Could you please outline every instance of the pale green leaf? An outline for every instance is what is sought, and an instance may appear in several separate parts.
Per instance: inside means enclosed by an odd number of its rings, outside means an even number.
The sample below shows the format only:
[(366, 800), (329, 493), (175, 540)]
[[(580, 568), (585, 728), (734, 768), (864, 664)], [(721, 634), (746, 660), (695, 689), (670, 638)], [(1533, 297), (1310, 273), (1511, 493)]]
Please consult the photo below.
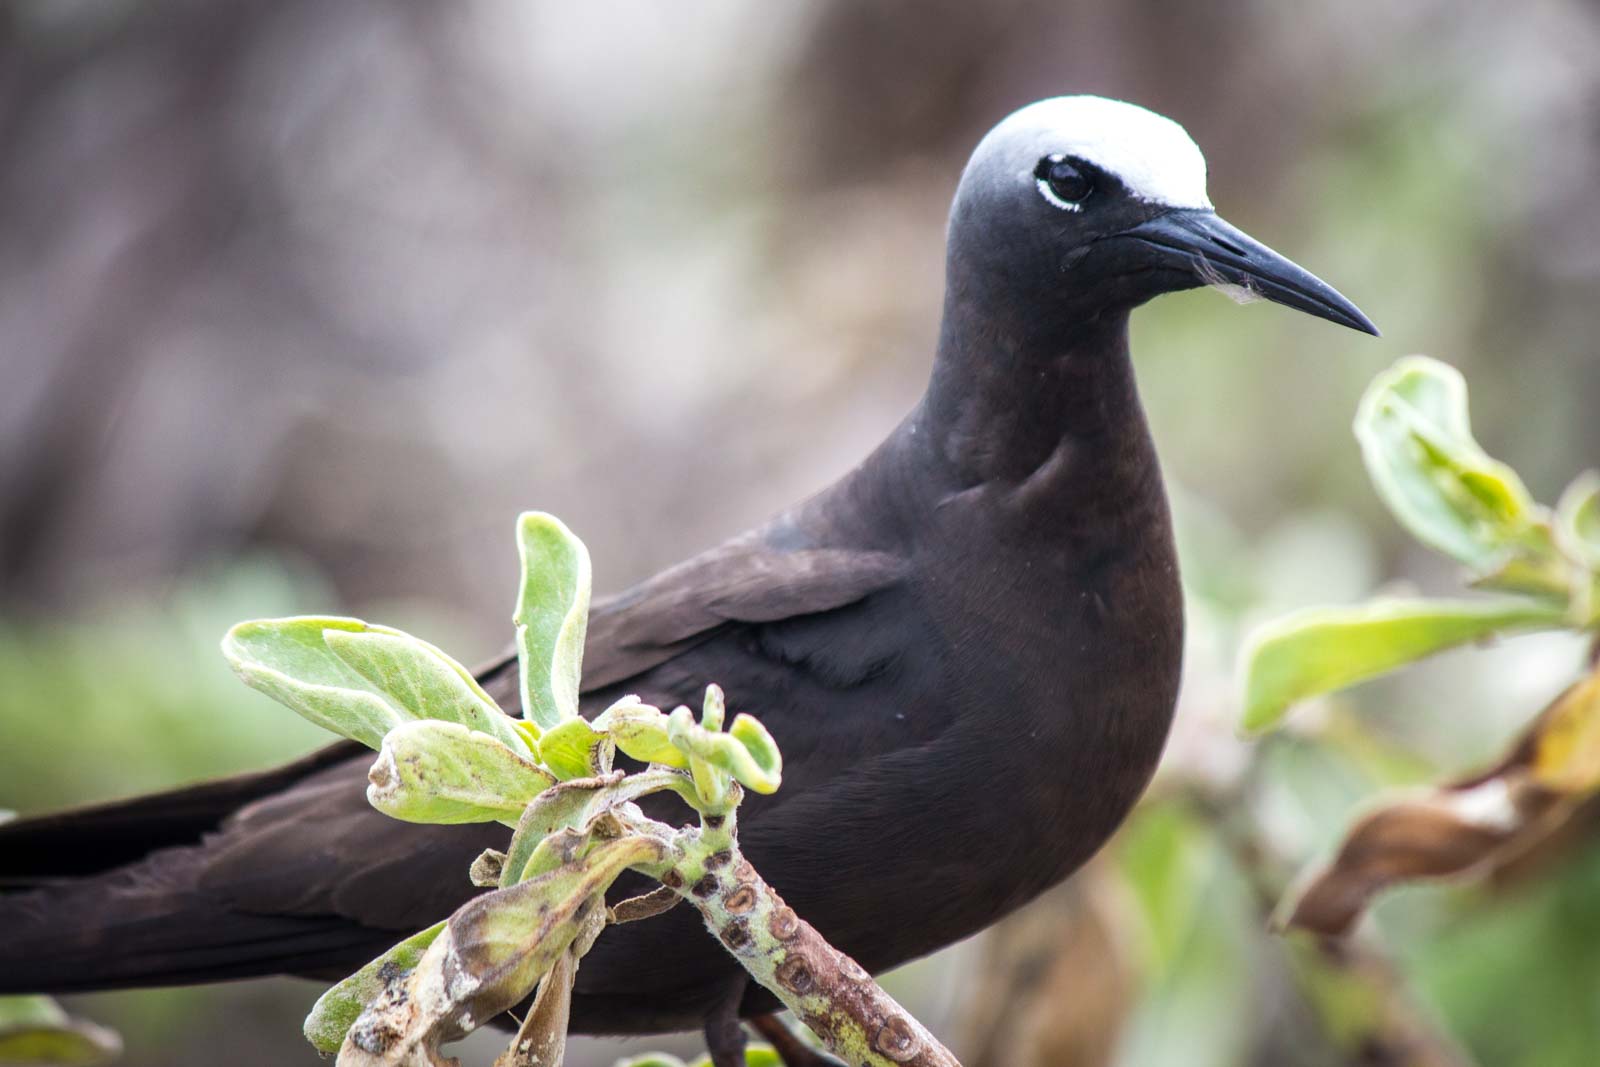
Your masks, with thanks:
[(523, 715), (546, 730), (577, 716), (582, 658), (590, 598), (591, 576), (589, 555), (583, 543), (559, 519), (545, 513), (526, 512), (517, 519), (517, 538), (522, 571), (521, 590), (514, 616), (522, 684)]
[(1479, 574), (1490, 574), (1504, 565), (1507, 556), (1529, 539), (1530, 530), (1544, 521), (1543, 513), (1512, 469), (1488, 456), (1473, 439), (1468, 416), (1466, 383), (1457, 370), (1436, 360), (1415, 356), (1403, 359), (1376, 378), (1361, 401), (1354, 426), (1373, 484), (1394, 515), (1418, 540), (1454, 558)]
[(1587, 471), (1573, 482), (1563, 494), (1557, 506), (1557, 530), (1563, 548), (1571, 554), (1575, 561), (1592, 570), (1600, 571), (1600, 472)]
[(632, 836), (599, 842), (592, 850), (572, 862), (519, 884), (474, 897), (448, 920), (453, 955), (461, 973), (474, 977), (486, 987), (475, 996), (496, 989), (501, 1011), (521, 1000), (578, 933), (579, 909), (593, 897), (603, 910), (603, 894), (621, 873), (630, 866), (659, 859), (663, 846), (651, 838)]
[(517, 860), (519, 867), (514, 870), (502, 870), (503, 884), (509, 885), (537, 878), (561, 867), (584, 860), (598, 845), (622, 835), (621, 823), (607, 810), (599, 810), (581, 827), (562, 827), (546, 835), (527, 856), (526, 862), (522, 862), (522, 850), (518, 849)]
[(332, 1054), (338, 1051), (348, 1031), (360, 1014), (384, 989), (387, 975), (412, 970), (434, 940), (445, 928), (447, 922), (441, 921), (400, 942), (356, 972), (324, 992), (305, 1019), (303, 1030), (306, 1039), (323, 1054)]
[(427, 643), (397, 631), (370, 627), (366, 632), (327, 630), (323, 639), (334, 654), (412, 718), (439, 720), (456, 723), (492, 736), (519, 753), (530, 755), (525, 735), (482, 690), (460, 664)]
[(547, 836), (561, 828), (581, 826), (606, 807), (623, 778), (620, 772), (603, 778), (568, 780), (544, 792), (525, 808), (515, 830), (502, 867), (501, 887), (508, 887), (517, 883), (528, 866), (532, 855)]
[(687, 706), (678, 706), (669, 716), (669, 736), (673, 742), (688, 757), (690, 775), (700, 803), (699, 807), (702, 812), (723, 813), (729, 809), (731, 775), (694, 751), (696, 746), (709, 751), (711, 745), (704, 727), (695, 723), (692, 713)]
[[(782, 761), (778, 747), (768, 731), (754, 717), (740, 713), (727, 732), (717, 732), (695, 723), (687, 708), (679, 708), (669, 718), (669, 735), (674, 745), (693, 759), (698, 759), (731, 776), (746, 787), (763, 794), (775, 793), (781, 783)], [(716, 690), (716, 708), (720, 711), (720, 690)], [(710, 720), (720, 721), (714, 710)]]
[(385, 738), (369, 775), (368, 800), (375, 808), (395, 818), (416, 823), (451, 824), (496, 821), (515, 827), (528, 803), (556, 781), (545, 770), (494, 737), (453, 722), (422, 720), (395, 727)]
[(607, 734), (621, 751), (635, 760), (678, 768), (688, 768), (688, 759), (671, 741), (668, 729), (668, 716), (658, 708), (639, 702), (638, 697), (625, 697), (602, 712), (593, 723), (595, 729)]
[(565, 780), (595, 776), (609, 771), (611, 760), (610, 741), (607, 735), (594, 729), (585, 719), (573, 717), (562, 721), (545, 732), (539, 741), (539, 759), (558, 779)]
[(459, 722), (493, 735), (519, 752), (531, 754), (528, 731), (502, 712), (465, 668), (431, 644), (397, 630), (349, 618), (308, 616), (243, 622), (231, 628), (221, 646), (232, 668), (248, 685), (276, 699), (315, 724), (377, 749), (390, 728), (423, 717)]
[(1600, 472), (1588, 471), (1575, 480), (1563, 494), (1557, 506), (1555, 527), (1557, 542), (1577, 573), (1574, 579), (1575, 592), (1573, 614), (1576, 623), (1583, 626), (1600, 625)]
[(1295, 701), (1347, 687), (1443, 650), (1506, 632), (1559, 628), (1567, 622), (1564, 607), (1546, 602), (1504, 599), (1459, 601), (1433, 600), (1382, 600), (1347, 608), (1317, 608), (1299, 612), (1265, 625), (1250, 636), (1242, 655), (1245, 697), (1243, 728), (1255, 732), (1273, 727)]
[(707, 686), (704, 695), (700, 724), (707, 731), (714, 733), (724, 730), (726, 716), (726, 704), (722, 689), (714, 683)]
[(773, 737), (757, 719), (746, 713), (739, 713), (726, 734), (742, 748), (742, 752), (733, 748), (734, 758), (727, 767), (742, 784), (760, 793), (774, 793), (781, 783), (782, 763), (781, 753)]
[(331, 651), (324, 636), (328, 632), (363, 633), (371, 629), (360, 620), (331, 617), (296, 617), (243, 622), (230, 629), (222, 641), (223, 651), (233, 669), (245, 683), (285, 705), (317, 725), (377, 750), (388, 731), (412, 717)]
[(591, 824), (594, 819), (614, 806), (660, 791), (674, 791), (693, 807), (698, 799), (691, 784), (680, 772), (659, 769), (624, 776), (620, 771), (602, 777), (564, 781), (540, 794), (525, 810), (512, 837), (503, 866), (502, 886), (514, 885), (532, 864), (531, 857), (548, 836), (564, 828), (576, 829)]

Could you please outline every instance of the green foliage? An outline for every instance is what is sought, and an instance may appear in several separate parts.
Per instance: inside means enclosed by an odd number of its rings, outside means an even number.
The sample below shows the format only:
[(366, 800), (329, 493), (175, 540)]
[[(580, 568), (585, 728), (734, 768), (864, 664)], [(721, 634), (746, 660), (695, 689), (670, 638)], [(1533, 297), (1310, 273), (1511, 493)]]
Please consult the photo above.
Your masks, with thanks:
[(1489, 600), (1443, 600), (1383, 599), (1347, 608), (1314, 608), (1295, 613), (1256, 629), (1242, 653), (1248, 664), (1243, 725), (1248, 732), (1273, 728), (1295, 702), (1373, 678), (1437, 652), (1511, 631), (1563, 627), (1568, 619), (1563, 606), (1529, 600), (1505, 598)]
[(1481, 576), (1491, 574), (1504, 565), (1508, 556), (1532, 544), (1543, 550), (1545, 516), (1513, 469), (1489, 457), (1471, 436), (1465, 379), (1452, 367), (1424, 357), (1408, 357), (1377, 377), (1364, 396), (1354, 426), (1373, 485), (1395, 516), (1419, 541), (1448, 555)]
[(1592, 1067), (1600, 1040), (1600, 1014), (1593, 1009), (1600, 991), (1600, 917), (1600, 849), (1582, 849), (1537, 880), (1526, 881), (1507, 894), (1451, 893), (1447, 921), (1411, 929), (1400, 923), (1385, 928), (1399, 948), (1407, 968), (1453, 1031), (1472, 1047), (1478, 1064), (1529, 1067)]
[(326, 729), (377, 750), (388, 731), (406, 722), (428, 717), (457, 723), (493, 736), (518, 752), (529, 753), (525, 737), (499, 710), (463, 666), (425, 642), (396, 630), (346, 618), (309, 616), (245, 622), (234, 626), (223, 639), (223, 653), (241, 680)]
[(640, 703), (633, 697), (626, 697), (604, 711), (594, 722), (595, 728), (608, 734), (617, 748), (630, 757), (641, 762), (682, 769), (689, 768), (689, 758), (671, 739), (667, 719), (658, 708)]
[(1169, 801), (1142, 805), (1119, 834), (1114, 856), (1128, 880), (1130, 916), (1134, 921), (1146, 985), (1143, 1003), (1128, 1022), (1116, 1063), (1132, 1067), (1229, 1067), (1246, 1057), (1252, 1003), (1248, 976), (1250, 941), (1260, 923), (1252, 913), (1248, 893), (1212, 826), (1182, 803)]
[[(1258, 629), (1245, 648), (1245, 728), (1259, 731), (1277, 724), (1293, 702), (1388, 672), (1447, 648), (1529, 630), (1566, 629), (1591, 641), (1600, 619), (1600, 475), (1587, 473), (1570, 484), (1553, 510), (1536, 502), (1513, 470), (1489, 457), (1470, 436), (1465, 383), (1452, 368), (1413, 356), (1374, 380), (1355, 423), (1373, 485), (1397, 519), (1417, 540), (1464, 566), (1468, 584), (1498, 592), (1491, 598), (1378, 600), (1354, 607), (1303, 611)], [(1600, 671), (1591, 668), (1535, 714), (1487, 766), (1378, 800), (1342, 830), (1326, 861), (1297, 879), (1276, 912), (1284, 926), (1316, 934), (1324, 946), (1353, 932), (1382, 894), (1400, 883), (1447, 879), (1519, 880), (1582, 839), (1556, 833), (1588, 809), (1600, 787)], [(1388, 972), (1357, 937), (1346, 951), (1333, 953), (1296, 941), (1292, 947), (1297, 983), (1332, 1038), (1349, 1049), (1399, 1045), (1414, 1031)], [(1333, 716), (1314, 747), (1355, 763), (1379, 741), (1353, 720)], [(1499, 1027), (1460, 1027), (1493, 1062), (1528, 1062), (1532, 1048), (1507, 1045)], [(1385, 932), (1422, 958), (1442, 924), (1437, 909), (1420, 924), (1385, 924)], [(1565, 1049), (1557, 1040), (1538, 1043), (1552, 1063), (1587, 1062), (1593, 1043), (1586, 1038)], [(1285, 800), (1304, 797), (1308, 787), (1298, 776), (1292, 789), (1275, 798), (1274, 821), (1286, 825)], [(1430, 977), (1434, 999), (1450, 1000), (1449, 979)], [(1518, 943), (1511, 953), (1525, 962), (1528, 946)], [(1474, 976), (1473, 990), (1498, 983)]]
[(522, 568), (521, 590), (514, 614), (524, 717), (546, 731), (563, 721), (577, 717), (582, 658), (590, 597), (591, 572), (587, 548), (556, 518), (544, 513), (530, 512), (518, 517), (517, 539)]
[(325, 991), (306, 1018), (303, 1029), (306, 1038), (320, 1053), (335, 1054), (343, 1042), (345, 1035), (364, 1009), (382, 993), (390, 975), (414, 969), (426, 951), (445, 928), (446, 923), (441, 921), (403, 940), (353, 974)]
[(1354, 428), (1374, 487), (1398, 520), (1416, 539), (1465, 566), (1471, 584), (1514, 595), (1480, 600), (1384, 600), (1349, 608), (1312, 609), (1275, 621), (1254, 634), (1243, 651), (1246, 731), (1276, 726), (1296, 701), (1349, 686), (1450, 648), (1516, 631), (1592, 627), (1600, 618), (1600, 479), (1588, 474), (1573, 483), (1554, 512), (1535, 502), (1516, 473), (1484, 452), (1471, 435), (1465, 382), (1454, 368), (1424, 357), (1407, 357), (1375, 379), (1361, 402)]
[[(477, 1019), (486, 1021), (524, 999), (580, 931), (587, 909), (603, 913), (603, 893), (626, 868), (660, 857), (660, 843), (643, 837), (600, 838), (593, 833), (582, 836), (587, 847), (560, 865), (529, 872), (526, 881), (476, 897), (451, 917), (446, 926), (447, 949), (441, 954), (452, 962), (446, 973), (471, 976), (471, 993), (461, 999)], [(452, 1002), (445, 1011), (453, 1012), (464, 1004)]]
[[(244, 689), (217, 651), (217, 635), (249, 609), (285, 612), (328, 595), (326, 590), (270, 565), (237, 565), (227, 569), (202, 569), (164, 589), (159, 598), (106, 589), (72, 622), (0, 613), (0, 804), (34, 811), (125, 796), (207, 776), (245, 771), (295, 757), (328, 739), (326, 733), (297, 717), (286, 717)], [(72, 752), (71, 759), (44, 758), (53, 752)]]
[(350, 619), (302, 617), (241, 623), (230, 630), (223, 640), (223, 650), (234, 670), (246, 684), (298, 712), (304, 718), (339, 735), (378, 749), (387, 730), (407, 720), (404, 714), (334, 653), (323, 638), (327, 630), (365, 631), (366, 624)]
[(530, 753), (525, 739), (478, 683), (470, 671), (432, 645), (404, 633), (382, 627), (369, 627), (360, 632), (330, 628), (322, 636), (329, 650), (366, 680), (393, 704), (414, 719), (429, 718), (453, 723), (492, 736), (522, 755)]
[(121, 1042), (115, 1033), (89, 1022), (71, 1017), (50, 998), (42, 996), (0, 997), (0, 1064), (53, 1065), (57, 1067), (88, 1067), (111, 1062), (121, 1052)]
[(781, 783), (781, 756), (771, 736), (757, 720), (746, 714), (738, 715), (727, 732), (721, 730), (724, 716), (722, 692), (715, 685), (708, 687), (701, 723), (696, 724), (688, 707), (679, 707), (667, 719), (667, 733), (672, 744), (689, 757), (690, 769), (703, 798), (710, 802), (721, 790), (712, 781), (713, 770), (733, 779), (757, 792), (767, 794), (775, 792)]
[(400, 725), (387, 734), (371, 770), (367, 797), (372, 806), (392, 817), (409, 822), (447, 824), (499, 821), (515, 827), (524, 808), (541, 792), (555, 782), (555, 776), (489, 734), (473, 730), (456, 722), (421, 720)]
[[(464, 668), (431, 645), (393, 629), (344, 618), (303, 617), (240, 623), (225, 636), (223, 650), (238, 676), (320, 726), (380, 750), (369, 774), (368, 802), (393, 818), (426, 823), (501, 822), (515, 829), (506, 852), (486, 851), (473, 866), (472, 879), (499, 887), (470, 901), (446, 921), (405, 940), (326, 993), (306, 1021), (306, 1036), (321, 1051), (339, 1050), (341, 1064), (396, 1064), (408, 1055), (432, 1059), (437, 1047), (513, 1006), (539, 987), (537, 1005), (503, 1062), (522, 1063), (559, 1054), (576, 963), (609, 918), (604, 893), (625, 869), (659, 873), (669, 861), (693, 864), (699, 878), (711, 869), (704, 857), (732, 847), (733, 814), (745, 787), (770, 794), (781, 782), (781, 755), (769, 733), (754, 718), (740, 713), (727, 729), (722, 690), (708, 685), (699, 722), (686, 707), (666, 714), (629, 696), (590, 722), (579, 716), (580, 670), (590, 593), (589, 559), (585, 547), (563, 524), (546, 514), (520, 515), (516, 529), (523, 574), (515, 617), (525, 719), (505, 716)], [(714, 832), (684, 834), (643, 817), (633, 801), (658, 791), (674, 791), (700, 812), (719, 816)], [(652, 765), (634, 776), (610, 771), (617, 748)]]
[(605, 733), (596, 730), (587, 720), (574, 716), (563, 720), (549, 729), (539, 740), (539, 757), (555, 777), (563, 781), (603, 774), (611, 768), (611, 743)]
[(1576, 479), (1563, 494), (1557, 505), (1555, 523), (1555, 542), (1567, 556), (1589, 571), (1590, 580), (1575, 582), (1572, 615), (1589, 627), (1600, 623), (1600, 473), (1590, 471)]

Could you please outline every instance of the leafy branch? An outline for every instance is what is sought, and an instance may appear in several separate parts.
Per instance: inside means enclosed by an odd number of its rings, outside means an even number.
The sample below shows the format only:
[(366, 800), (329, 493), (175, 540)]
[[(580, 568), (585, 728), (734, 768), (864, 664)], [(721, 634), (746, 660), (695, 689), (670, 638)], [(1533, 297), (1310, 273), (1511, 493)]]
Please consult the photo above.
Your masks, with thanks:
[[(514, 617), (521, 681), (522, 718), (504, 714), (464, 667), (430, 644), (395, 630), (344, 618), (302, 617), (240, 623), (223, 639), (223, 651), (242, 680), (327, 729), (377, 750), (367, 793), (371, 805), (396, 819), (424, 823), (500, 822), (513, 830), (506, 848), (481, 854), (469, 874), (487, 890), (440, 923), (414, 934), (323, 994), (306, 1020), (306, 1038), (345, 1065), (440, 1065), (439, 1049), (534, 995), (533, 1005), (497, 1067), (551, 1067), (562, 1060), (574, 978), (583, 957), (608, 925), (644, 920), (686, 899), (700, 911), (709, 929), (748, 972), (851, 1064), (956, 1067), (956, 1060), (853, 961), (829, 945), (770, 888), (738, 850), (736, 814), (745, 790), (773, 793), (781, 784), (782, 760), (777, 744), (756, 718), (740, 713), (729, 723), (721, 689), (708, 685), (698, 717), (686, 706), (667, 713), (630, 695), (587, 722), (579, 713), (582, 656), (590, 596), (590, 561), (583, 543), (551, 515), (526, 512), (516, 523), (523, 582)], [(677, 794), (699, 817), (695, 824), (675, 827), (645, 816), (636, 801), (662, 791)], [(661, 884), (652, 892), (607, 906), (606, 891), (627, 870), (641, 871)], [(648, 766), (630, 775), (612, 768), (618, 751)]]
[[(1600, 475), (1589, 471), (1573, 481), (1552, 509), (1536, 502), (1514, 470), (1485, 453), (1471, 435), (1465, 381), (1454, 368), (1424, 357), (1409, 357), (1374, 379), (1359, 407), (1355, 427), (1371, 481), (1392, 513), (1416, 540), (1462, 565), (1468, 586), (1487, 595), (1448, 599), (1387, 597), (1352, 607), (1312, 608), (1269, 623), (1251, 636), (1243, 652), (1246, 731), (1259, 732), (1276, 728), (1296, 702), (1382, 675), (1441, 651), (1502, 636), (1538, 630), (1600, 631)], [(1347, 932), (1379, 891), (1400, 881), (1465, 874), (1505, 860), (1564, 821), (1582, 800), (1600, 791), (1600, 672), (1592, 668), (1534, 717), (1498, 763), (1487, 770), (1385, 803), (1355, 823), (1330, 863), (1304, 881), (1279, 912), (1281, 923), (1333, 936)]]

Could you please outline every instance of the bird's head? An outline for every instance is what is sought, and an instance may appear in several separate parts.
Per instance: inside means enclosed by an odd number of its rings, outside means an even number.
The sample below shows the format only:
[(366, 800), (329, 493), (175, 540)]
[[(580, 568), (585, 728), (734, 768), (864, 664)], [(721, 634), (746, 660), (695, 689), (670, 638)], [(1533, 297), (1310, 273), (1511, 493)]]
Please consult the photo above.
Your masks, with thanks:
[(952, 262), (971, 284), (997, 283), (1021, 305), (1040, 313), (1081, 320), (1111, 310), (1131, 308), (1159, 294), (1209, 285), (1242, 287), (1264, 298), (1373, 335), (1378, 331), (1356, 306), (1320, 279), (1218, 217), (1207, 196), (1205, 159), (1179, 124), (1134, 105), (1088, 95), (1045, 99), (1014, 112), (983, 138), (964, 171), (952, 209), (949, 239)]

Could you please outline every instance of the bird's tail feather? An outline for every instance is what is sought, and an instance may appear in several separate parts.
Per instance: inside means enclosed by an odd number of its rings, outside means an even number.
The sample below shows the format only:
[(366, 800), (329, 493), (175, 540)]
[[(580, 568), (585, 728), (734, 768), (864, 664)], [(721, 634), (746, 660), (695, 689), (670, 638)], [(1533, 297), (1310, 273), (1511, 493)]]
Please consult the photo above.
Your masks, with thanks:
[(89, 878), (67, 880), (28, 891), (0, 893), (0, 994), (76, 992), (201, 983), (282, 973), (313, 975), (343, 973), (388, 946), (395, 934), (366, 928), (339, 917), (256, 915), (227, 908), (195, 885), (200, 848), (165, 850), (136, 865)]
[(260, 915), (229, 907), (213, 893), (201, 892), (198, 882), (204, 863), (203, 841), (239, 809), (348, 758), (352, 745), (336, 745), (278, 769), (99, 806), (0, 824), (0, 994), (71, 992), (206, 982), (279, 973), (335, 973), (380, 951), (394, 939), (392, 932), (371, 930), (337, 916)]
[(135, 862), (160, 849), (195, 843), (244, 805), (285, 788), (322, 769), (344, 761), (360, 747), (351, 741), (327, 747), (279, 768), (60, 813), (0, 823), (0, 887), (29, 887), (105, 872)]

